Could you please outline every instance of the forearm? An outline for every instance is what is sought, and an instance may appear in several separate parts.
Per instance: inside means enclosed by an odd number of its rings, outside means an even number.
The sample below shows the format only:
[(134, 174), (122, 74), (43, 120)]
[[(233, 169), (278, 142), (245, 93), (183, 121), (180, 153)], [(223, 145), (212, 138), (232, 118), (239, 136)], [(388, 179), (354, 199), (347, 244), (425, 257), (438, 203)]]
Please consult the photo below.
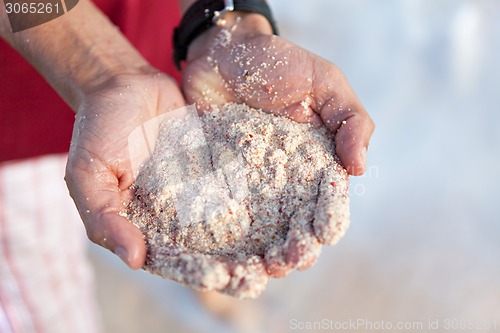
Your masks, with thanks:
[(0, 35), (35, 67), (73, 109), (77, 110), (84, 96), (117, 74), (141, 72), (149, 69), (148, 63), (141, 56), (129, 43), (112, 23), (88, 0), (81, 0), (77, 6), (65, 15), (42, 25), (23, 31), (15, 33), (11, 32), (7, 15), (4, 9), (4, 1), (0, 0)]

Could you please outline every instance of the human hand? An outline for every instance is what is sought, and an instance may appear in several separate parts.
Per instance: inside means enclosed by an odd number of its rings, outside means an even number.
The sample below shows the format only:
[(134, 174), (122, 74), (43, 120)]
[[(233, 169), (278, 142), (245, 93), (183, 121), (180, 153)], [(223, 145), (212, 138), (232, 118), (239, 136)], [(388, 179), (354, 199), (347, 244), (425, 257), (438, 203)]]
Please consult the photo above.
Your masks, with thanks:
[[(214, 275), (221, 276), (219, 288), (227, 293), (238, 295), (248, 292), (249, 283), (256, 282), (265, 284), (267, 276), (255, 274), (255, 279), (246, 283), (242, 283), (245, 272), (259, 270), (259, 264), (251, 260), (247, 263), (235, 262), (225, 258), (201, 254), (177, 243), (173, 243), (166, 247), (157, 248), (145, 243), (151, 240), (146, 228), (143, 232), (128, 220), (123, 213), (137, 191), (152, 193), (148, 188), (133, 191), (130, 187), (135, 181), (136, 171), (142, 157), (150, 157), (151, 151), (134, 151), (134, 156), (130, 156), (131, 133), (137, 133), (137, 128), (142, 127), (143, 133), (149, 144), (153, 144), (157, 134), (155, 126), (144, 126), (145, 123), (159, 124), (158, 119), (169, 117), (163, 113), (185, 106), (185, 102), (176, 84), (162, 73), (120, 76), (104, 84), (84, 98), (83, 102), (77, 113), (66, 173), (66, 182), (84, 223), (89, 237), (93, 242), (104, 247), (117, 254), (126, 264), (135, 269), (144, 267), (151, 272), (201, 290)], [(147, 253), (149, 261), (145, 262)]]
[[(366, 152), (374, 125), (341, 71), (333, 64), (283, 39), (271, 35), (270, 25), (261, 16), (253, 14), (243, 14), (241, 19), (229, 18), (227, 28), (214, 28), (197, 39), (190, 48), (183, 78), (183, 89), (188, 103), (196, 103), (199, 109), (208, 111), (211, 104), (223, 104), (229, 102), (241, 103), (273, 113), (289, 117), (299, 122), (323, 123), (335, 133), (336, 152), (348, 173), (354, 175), (361, 175), (366, 169)], [(273, 276), (278, 277), (286, 275), (292, 268), (305, 269), (313, 264), (319, 251), (320, 244), (314, 241), (318, 239), (322, 244), (333, 244), (344, 230), (342, 224), (330, 218), (321, 218), (306, 226), (294, 222), (296, 228), (290, 231), (287, 240), (280, 249), (275, 249), (267, 255), (267, 272)], [(303, 260), (305, 256), (310, 255), (297, 246), (304, 240), (316, 255), (310, 256), (310, 260)], [(297, 267), (297, 262), (308, 263)], [(343, 195), (347, 196), (346, 189), (342, 189)]]
[(252, 107), (277, 114), (287, 116), (299, 122), (323, 123), (336, 134), (336, 151), (348, 173), (354, 175), (361, 175), (366, 169), (366, 150), (375, 125), (356, 96), (344, 75), (337, 66), (279, 37), (271, 35), (270, 26), (262, 16), (254, 14), (247, 14), (230, 28), (214, 28), (195, 40), (189, 51), (188, 58), (183, 74), (183, 89), (188, 103), (196, 103), (199, 109), (208, 110), (211, 104), (221, 104), (229, 102), (244, 103)]
[(129, 188), (134, 183), (134, 176), (129, 156), (128, 138), (131, 132), (146, 121), (163, 113), (183, 106), (185, 102), (179, 89), (172, 79), (151, 69), (147, 73), (119, 75), (101, 85), (85, 96), (77, 112), (69, 154), (65, 178), (71, 195), (77, 207), (90, 239), (95, 243), (104, 247), (117, 254), (126, 264), (135, 269), (142, 267), (146, 258), (146, 249), (142, 233), (124, 217), (119, 215), (130, 200), (132, 192)]

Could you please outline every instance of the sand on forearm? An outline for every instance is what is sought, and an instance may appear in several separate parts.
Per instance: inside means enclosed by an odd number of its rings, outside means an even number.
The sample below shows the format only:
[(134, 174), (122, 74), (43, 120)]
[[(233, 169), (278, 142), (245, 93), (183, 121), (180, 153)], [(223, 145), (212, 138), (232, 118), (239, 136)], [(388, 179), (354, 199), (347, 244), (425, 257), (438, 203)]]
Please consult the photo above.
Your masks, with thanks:
[[(225, 104), (195, 120), (196, 115), (190, 115), (183, 119), (174, 118), (163, 121), (152, 157), (142, 168), (133, 187), (135, 191), (134, 197), (127, 208), (126, 215), (144, 234), (148, 252), (145, 270), (201, 290), (216, 290), (240, 297), (256, 297), (265, 289), (269, 274), (278, 275), (281, 268), (305, 269), (318, 258), (321, 244), (334, 244), (344, 235), (349, 222), (348, 176), (335, 154), (334, 135), (324, 127), (316, 128), (239, 104)], [(201, 120), (200, 128), (185, 126)]]

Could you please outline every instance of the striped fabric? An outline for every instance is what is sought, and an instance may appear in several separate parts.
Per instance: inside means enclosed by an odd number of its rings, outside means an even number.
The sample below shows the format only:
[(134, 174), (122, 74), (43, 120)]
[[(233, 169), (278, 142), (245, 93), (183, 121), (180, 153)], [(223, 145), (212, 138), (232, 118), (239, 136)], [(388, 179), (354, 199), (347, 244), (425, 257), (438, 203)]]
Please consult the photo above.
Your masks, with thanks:
[(66, 155), (50, 155), (44, 157), (0, 164), (0, 333), (34, 332), (47, 333), (67, 332), (78, 333), (99, 332), (99, 323), (92, 282), (92, 274), (86, 256), (86, 238), (83, 226), (63, 180)]

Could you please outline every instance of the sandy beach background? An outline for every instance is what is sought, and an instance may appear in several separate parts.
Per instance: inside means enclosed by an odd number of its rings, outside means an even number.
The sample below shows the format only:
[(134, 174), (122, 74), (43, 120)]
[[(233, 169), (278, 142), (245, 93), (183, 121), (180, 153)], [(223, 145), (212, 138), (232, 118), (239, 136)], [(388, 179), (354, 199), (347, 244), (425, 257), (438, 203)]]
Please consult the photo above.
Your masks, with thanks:
[[(272, 332), (313, 331), (360, 332), (380, 331), (407, 332), (500, 332), (500, 209), (498, 189), (500, 177), (500, 4), (497, 0), (375, 1), (371, 0), (305, 1), (271, 0), (283, 36), (337, 64), (345, 73), (377, 125), (368, 154), (368, 170), (365, 176), (352, 179), (351, 192), (352, 223), (346, 236), (336, 247), (325, 247), (316, 265), (308, 271), (293, 273), (285, 279), (272, 281), (261, 298), (255, 301), (234, 302), (232, 319), (224, 319), (205, 310), (191, 291), (172, 282), (129, 270), (114, 256), (90, 244), (89, 253), (96, 270), (97, 290), (106, 332), (178, 332)], [(300, 329), (315, 325), (315, 329)]]

